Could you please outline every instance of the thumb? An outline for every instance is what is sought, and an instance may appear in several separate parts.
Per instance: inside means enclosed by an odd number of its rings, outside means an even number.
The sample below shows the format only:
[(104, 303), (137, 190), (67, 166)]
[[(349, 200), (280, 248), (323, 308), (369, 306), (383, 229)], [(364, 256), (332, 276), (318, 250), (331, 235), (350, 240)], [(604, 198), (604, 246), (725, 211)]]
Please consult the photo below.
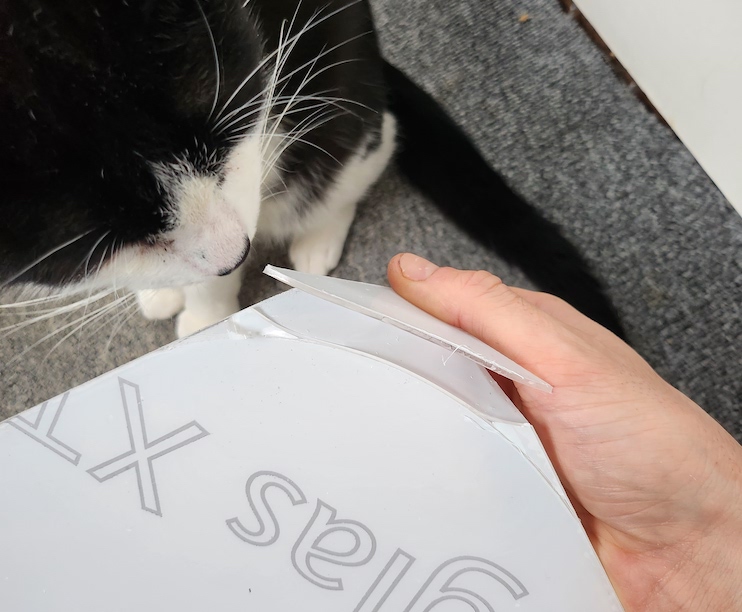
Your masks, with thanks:
[(552, 297), (510, 288), (497, 277), (485, 271), (464, 271), (438, 266), (418, 256), (406, 253), (395, 256), (389, 263), (388, 276), (391, 286), (400, 296), (436, 317), (475, 336), (554, 385), (560, 385), (559, 374), (552, 366), (556, 362), (573, 362), (582, 360), (589, 345), (587, 339), (593, 340), (597, 325), (555, 298), (561, 310), (570, 309), (569, 324), (565, 324), (535, 304)]

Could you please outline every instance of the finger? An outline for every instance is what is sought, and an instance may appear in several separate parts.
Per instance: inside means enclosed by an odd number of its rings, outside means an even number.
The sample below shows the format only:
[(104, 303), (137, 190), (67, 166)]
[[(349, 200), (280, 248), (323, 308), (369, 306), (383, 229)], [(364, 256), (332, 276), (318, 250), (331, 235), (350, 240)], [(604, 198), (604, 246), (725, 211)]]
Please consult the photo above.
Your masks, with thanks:
[(472, 334), (510, 357), (540, 376), (549, 376), (548, 372), (539, 371), (546, 353), (551, 359), (578, 359), (574, 349), (580, 339), (556, 319), (508, 287), (498, 278), (486, 272), (461, 271), (450, 268), (440, 268), (429, 262), (412, 254), (402, 254), (393, 258), (388, 267), (388, 278), (393, 289), (407, 300), (440, 319)]

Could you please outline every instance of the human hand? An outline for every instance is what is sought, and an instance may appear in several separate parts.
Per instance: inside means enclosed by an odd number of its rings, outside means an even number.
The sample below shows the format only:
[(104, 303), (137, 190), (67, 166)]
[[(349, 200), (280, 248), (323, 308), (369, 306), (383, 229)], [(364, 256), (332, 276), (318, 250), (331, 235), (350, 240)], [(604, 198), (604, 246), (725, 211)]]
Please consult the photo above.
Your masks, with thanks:
[(620, 339), (555, 296), (508, 287), (489, 273), (440, 268), (414, 255), (406, 254), (392, 258), (387, 272), (392, 288), (411, 303), (483, 340), (554, 386), (552, 395), (496, 377), (538, 433), (626, 610), (742, 611), (742, 448), (723, 428), (692, 401), (667, 383), (633, 350)]

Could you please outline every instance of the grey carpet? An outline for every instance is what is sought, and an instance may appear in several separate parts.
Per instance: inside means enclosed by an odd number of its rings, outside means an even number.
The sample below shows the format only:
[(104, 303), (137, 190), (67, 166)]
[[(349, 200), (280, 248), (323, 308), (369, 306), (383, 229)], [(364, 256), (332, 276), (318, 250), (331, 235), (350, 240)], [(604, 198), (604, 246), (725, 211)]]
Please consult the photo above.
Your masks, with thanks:
[[(609, 289), (635, 347), (666, 379), (697, 401), (741, 440), (740, 409), (742, 394), (742, 222), (680, 142), (643, 107), (613, 73), (597, 49), (578, 26), (561, 11), (557, 0), (375, 0), (374, 5), (385, 53), (442, 102), (514, 188), (546, 212), (584, 252)], [(526, 285), (523, 275), (470, 241), (390, 170), (361, 207), (336, 276), (382, 283), (387, 260), (400, 250), (412, 250), (442, 264), (492, 270), (512, 284)], [(108, 349), (112, 324), (74, 334), (47, 356), (57, 339), (47, 341), (12, 364), (7, 363), (55, 327), (42, 323), (0, 339), (0, 416), (10, 415), (173, 340), (173, 322), (147, 323), (136, 314), (122, 323)], [(283, 289), (258, 272), (266, 262), (288, 264), (283, 250), (257, 245), (253, 253), (242, 299), (245, 306)], [(527, 11), (531, 20), (521, 24), (518, 17)], [(4, 315), (6, 325), (16, 319)]]

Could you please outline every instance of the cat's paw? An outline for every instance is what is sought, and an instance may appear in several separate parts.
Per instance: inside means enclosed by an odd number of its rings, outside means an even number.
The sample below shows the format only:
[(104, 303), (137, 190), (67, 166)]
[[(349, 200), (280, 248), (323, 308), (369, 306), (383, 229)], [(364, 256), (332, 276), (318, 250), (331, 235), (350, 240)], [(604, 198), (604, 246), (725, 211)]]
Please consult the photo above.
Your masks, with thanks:
[(137, 292), (137, 298), (141, 312), (142, 312), (146, 319), (155, 320), (167, 319), (172, 317), (183, 310), (185, 302), (184, 291), (179, 288), (167, 288), (156, 290), (145, 290)]
[(240, 310), (239, 304), (236, 300), (232, 303), (216, 305), (207, 311), (200, 311), (196, 313), (192, 310), (187, 308), (181, 312), (177, 319), (176, 328), (177, 338), (183, 338), (219, 322)]
[(295, 271), (319, 275), (326, 275), (338, 265), (343, 251), (345, 236), (341, 238), (321, 232), (300, 236), (293, 241), (289, 250), (289, 255)]

